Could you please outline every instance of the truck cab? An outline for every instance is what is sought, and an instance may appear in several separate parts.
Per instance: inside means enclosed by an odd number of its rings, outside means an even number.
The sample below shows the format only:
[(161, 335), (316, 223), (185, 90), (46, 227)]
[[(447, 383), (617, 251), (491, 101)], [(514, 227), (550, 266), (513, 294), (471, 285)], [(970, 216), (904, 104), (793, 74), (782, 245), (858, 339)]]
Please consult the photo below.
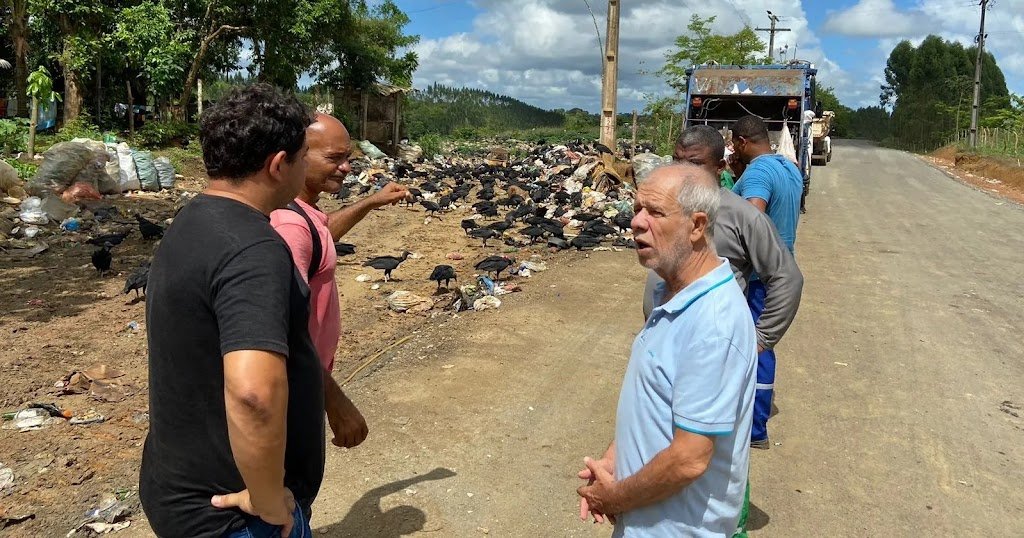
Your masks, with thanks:
[(733, 122), (746, 115), (760, 116), (768, 127), (773, 149), (778, 149), (782, 134), (788, 131), (795, 153), (794, 160), (803, 174), (805, 186), (809, 184), (811, 172), (811, 125), (815, 112), (814, 80), (817, 72), (812, 63), (796, 60), (783, 65), (699, 65), (687, 69), (687, 89), (683, 128), (695, 125), (709, 125), (723, 132), (729, 130)]

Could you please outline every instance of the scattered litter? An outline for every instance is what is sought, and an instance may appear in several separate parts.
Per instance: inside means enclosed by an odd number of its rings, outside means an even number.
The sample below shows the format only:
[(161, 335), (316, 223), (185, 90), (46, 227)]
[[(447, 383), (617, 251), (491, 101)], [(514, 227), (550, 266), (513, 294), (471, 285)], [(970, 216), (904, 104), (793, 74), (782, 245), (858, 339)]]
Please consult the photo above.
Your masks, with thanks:
[(381, 287), (382, 286), (378, 283), (372, 284), (370, 289), (376, 291), (374, 290), (379, 290)]
[(61, 419), (54, 417), (47, 410), (38, 408), (30, 408), (16, 412), (9, 424), (4, 424), (3, 429), (15, 429), (22, 432), (38, 430), (49, 425), (60, 421)]
[(487, 295), (473, 302), (473, 310), (480, 311), (492, 308), (500, 308), (501, 304), (501, 300), (496, 297), (491, 295)]
[(74, 232), (79, 230), (81, 226), (81, 222), (78, 218), (70, 217), (63, 220), (60, 225), (61, 229), (68, 232)]
[(455, 260), (455, 261), (464, 259), (464, 257), (461, 253), (455, 252), (451, 252), (446, 255), (446, 259), (451, 260)]
[(6, 488), (14, 487), (15, 479), (13, 470), (2, 463), (0, 463), (0, 494), (1, 496)]
[(126, 327), (129, 330), (133, 332), (137, 332), (139, 329), (139, 324), (138, 322), (133, 320), (128, 323)]
[(127, 503), (123, 500), (119, 500), (117, 495), (109, 494), (104, 496), (98, 505), (86, 512), (85, 517), (87, 522), (100, 521), (108, 523), (115, 523), (124, 519), (131, 514), (131, 509)]
[(375, 160), (384, 158), (387, 155), (373, 144), (367, 140), (363, 140), (358, 143), (359, 149), (369, 158)]
[(46, 225), (49, 220), (41, 207), (43, 202), (39, 197), (31, 196), (21, 202), (19, 217), (23, 223), (27, 224)]
[(29, 225), (31, 226), (27, 226), (21, 231), (24, 237), (28, 239), (31, 239), (38, 235), (41, 231), (40, 227), (33, 225)]
[(477, 277), (477, 281), (480, 287), (486, 294), (491, 295), (495, 295), (495, 283), (489, 278), (482, 275)]
[(526, 269), (535, 272), (540, 272), (548, 270), (546, 263), (542, 262), (525, 261), (520, 263), (520, 269)]
[(125, 393), (122, 387), (109, 381), (124, 376), (124, 372), (110, 367), (104, 364), (97, 364), (83, 371), (73, 371), (54, 384), (59, 390), (58, 394), (76, 394), (89, 393), (91, 397), (100, 401), (117, 402), (124, 399)]
[(446, 364), (441, 367), (443, 369), (450, 369), (454, 367), (454, 365), (452, 364)]
[(113, 524), (101, 522), (87, 523), (83, 527), (97, 534), (104, 534), (119, 531), (128, 528), (132, 522), (128, 520)]
[(834, 362), (835, 365), (843, 366), (845, 367), (849, 366), (849, 364), (844, 362)]
[(360, 282), (367, 282), (373, 279), (372, 278), (369, 274), (361, 274), (355, 277), (355, 281)]
[(29, 513), (27, 514), (23, 514), (11, 516), (12, 515), (6, 515), (0, 516), (0, 530), (11, 527), (36, 518), (34, 513)]
[(100, 423), (104, 422), (106, 419), (105, 415), (100, 414), (93, 409), (91, 409), (83, 415), (71, 418), (69, 422), (73, 425), (80, 425)]
[(393, 292), (386, 300), (389, 308), (397, 312), (404, 312), (426, 303), (430, 303), (430, 299), (425, 298), (403, 290)]

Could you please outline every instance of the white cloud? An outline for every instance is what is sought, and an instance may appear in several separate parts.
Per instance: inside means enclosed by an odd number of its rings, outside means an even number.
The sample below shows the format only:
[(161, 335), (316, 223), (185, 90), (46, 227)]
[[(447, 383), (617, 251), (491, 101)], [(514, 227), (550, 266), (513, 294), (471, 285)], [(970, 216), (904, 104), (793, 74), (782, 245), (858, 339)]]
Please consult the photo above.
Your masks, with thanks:
[(848, 36), (861, 37), (887, 37), (911, 35), (915, 34), (929, 22), (927, 16), (919, 11), (908, 11), (902, 12), (897, 10), (892, 0), (862, 0), (857, 4), (846, 10), (830, 14), (823, 27), (824, 31)]
[[(867, 83), (856, 81), (850, 86), (844, 86), (840, 92), (845, 102), (855, 106), (863, 106), (877, 103), (878, 86), (883, 83), (882, 76), (888, 56), (895, 45), (902, 39), (907, 39), (916, 46), (928, 35), (933, 34), (948, 40), (962, 43), (966, 46), (973, 46), (978, 29), (980, 11), (977, 2), (958, 0), (919, 0), (911, 9), (898, 10), (891, 0), (861, 0), (849, 9), (829, 14), (822, 31), (846, 36), (878, 39), (876, 47), (863, 49), (865, 54), (864, 69), (878, 80), (869, 93)], [(1019, 42), (1024, 35), (1024, 0), (998, 0), (988, 13), (986, 23), (986, 50), (992, 53), (1006, 76), (1011, 91), (1024, 92), (1024, 53), (1020, 52)]]
[[(593, 18), (581, 0), (477, 0), (474, 5), (482, 11), (475, 20), (471, 32), (438, 39), (425, 39), (413, 48), (419, 54), (420, 66), (415, 75), (415, 84), (422, 87), (432, 82), (479, 87), (506, 94), (546, 108), (582, 108), (596, 112), (600, 102), (602, 55), (597, 43)], [(734, 33), (747, 24), (756, 25), (767, 9), (789, 16), (782, 23), (793, 31), (777, 35), (776, 48), (789, 44), (791, 53), (796, 47), (799, 57), (817, 63), (824, 77), (843, 81), (850, 76), (826, 57), (817, 38), (809, 28), (800, 0), (727, 0), (716, 2), (701, 0), (633, 0), (622, 3), (619, 60), (619, 111), (642, 108), (644, 95), (668, 93), (666, 84), (650, 73), (660, 68), (675, 38), (684, 31), (693, 13), (716, 17), (714, 31)], [(604, 2), (591, 1), (603, 39), (606, 27)]]

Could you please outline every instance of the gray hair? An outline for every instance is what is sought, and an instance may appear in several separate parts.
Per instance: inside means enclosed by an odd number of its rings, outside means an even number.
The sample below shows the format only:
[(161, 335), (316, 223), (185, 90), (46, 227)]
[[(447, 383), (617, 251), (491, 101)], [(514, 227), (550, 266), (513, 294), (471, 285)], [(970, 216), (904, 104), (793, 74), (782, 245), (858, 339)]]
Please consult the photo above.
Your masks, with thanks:
[(677, 175), (682, 181), (677, 200), (683, 213), (688, 216), (698, 212), (706, 214), (708, 219), (707, 234), (711, 238), (713, 229), (721, 202), (720, 187), (716, 179), (704, 169), (689, 163), (672, 163), (659, 166), (650, 173), (652, 174), (663, 169), (678, 168)]
[(711, 152), (711, 157), (717, 161), (724, 159), (725, 149), (725, 140), (722, 134), (717, 130), (709, 126), (703, 125), (692, 126), (684, 130), (677, 139), (676, 146), (685, 149), (693, 146), (708, 148)]

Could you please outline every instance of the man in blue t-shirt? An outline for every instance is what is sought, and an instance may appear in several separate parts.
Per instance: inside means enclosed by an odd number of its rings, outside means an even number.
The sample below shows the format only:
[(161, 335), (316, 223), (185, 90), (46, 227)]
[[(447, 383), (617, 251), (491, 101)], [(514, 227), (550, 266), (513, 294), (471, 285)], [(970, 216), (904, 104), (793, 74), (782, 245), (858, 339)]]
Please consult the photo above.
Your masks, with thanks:
[[(763, 119), (751, 115), (739, 119), (732, 127), (735, 156), (745, 169), (734, 187), (733, 191), (767, 214), (774, 224), (787, 248), (793, 253), (803, 190), (803, 177), (797, 166), (785, 157), (772, 152), (767, 129)], [(751, 446), (764, 449), (769, 447), (767, 424), (770, 415), (775, 373), (776, 356), (773, 349), (763, 349), (759, 346), (756, 390), (751, 438)], [(748, 284), (747, 299), (754, 321), (758, 320), (764, 308), (766, 289), (763, 283), (755, 275)]]

